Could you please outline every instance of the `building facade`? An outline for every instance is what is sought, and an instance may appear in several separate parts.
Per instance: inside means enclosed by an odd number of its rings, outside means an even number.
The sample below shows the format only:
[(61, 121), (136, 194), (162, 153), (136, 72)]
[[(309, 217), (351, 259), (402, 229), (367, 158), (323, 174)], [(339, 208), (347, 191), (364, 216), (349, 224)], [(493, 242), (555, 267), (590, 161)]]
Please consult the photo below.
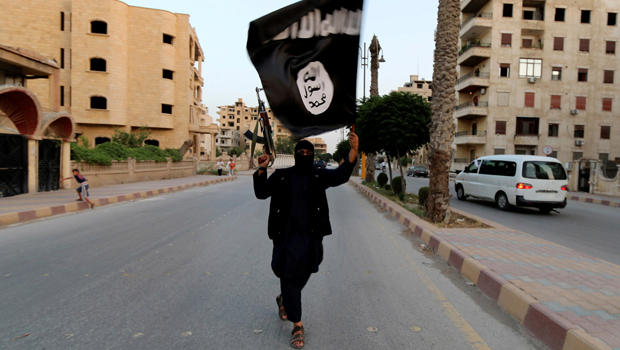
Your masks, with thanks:
[(420, 79), (418, 75), (410, 75), (410, 81), (405, 83), (402, 87), (398, 87), (398, 92), (407, 92), (418, 95), (424, 97), (429, 101), (433, 100), (432, 99), (432, 81), (425, 80), (424, 78)]
[(322, 138), (318, 137), (313, 137), (305, 139), (307, 140), (313, 144), (315, 151), (315, 155), (318, 154), (323, 154), (327, 153), (327, 145), (325, 141)]
[(547, 154), (565, 162), (581, 159), (599, 159), (620, 161), (620, 114), (619, 83), (620, 53), (616, 48), (620, 33), (618, 21), (620, 2), (613, 0), (462, 0), (461, 7), (460, 51), (458, 59), (457, 104), (454, 115), (457, 128), (453, 169), (461, 170), (476, 157), (494, 154)]
[[(201, 135), (213, 133), (215, 128), (200, 124), (205, 111), (202, 101), (203, 80), (201, 75), (204, 56), (195, 31), (190, 24), (188, 15), (153, 9), (131, 6), (117, 0), (51, 0), (47, 1), (25, 0), (20, 2), (11, 1), (4, 3), (0, 16), (4, 28), (0, 32), (0, 43), (30, 49), (56, 61), (60, 67), (59, 82), (60, 109), (72, 114), (77, 121), (76, 132), (78, 136), (84, 136), (94, 145), (110, 140), (117, 128), (126, 131), (147, 128), (153, 131), (147, 143), (166, 148), (179, 148), (188, 141), (192, 144), (190, 154), (200, 153)], [(44, 87), (34, 82), (31, 87), (40, 99), (44, 108), (49, 108), (51, 101), (40, 92)]]
[[(223, 152), (229, 152), (232, 148), (241, 147), (247, 150), (250, 146), (250, 142), (244, 137), (244, 133), (249, 130), (253, 133), (259, 117), (258, 112), (258, 107), (251, 107), (246, 105), (243, 99), (239, 98), (233, 105), (222, 106), (218, 106), (218, 121), (221, 131), (217, 138), (217, 147)], [(283, 126), (274, 116), (272, 110), (268, 107), (267, 113), (273, 132), (274, 144), (278, 138), (287, 137), (291, 136), (290, 131)]]

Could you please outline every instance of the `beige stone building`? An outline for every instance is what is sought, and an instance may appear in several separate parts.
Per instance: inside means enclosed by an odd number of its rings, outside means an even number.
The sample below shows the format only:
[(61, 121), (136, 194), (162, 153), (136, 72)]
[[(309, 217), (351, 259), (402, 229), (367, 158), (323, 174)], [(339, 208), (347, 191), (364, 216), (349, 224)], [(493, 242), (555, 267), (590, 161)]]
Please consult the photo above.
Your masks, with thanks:
[(462, 18), (458, 64), (459, 77), (457, 84), (458, 103), (454, 114), (456, 126), (454, 169), (463, 169), (466, 163), (479, 156), (494, 154), (543, 154), (547, 151), (564, 163), (577, 159), (606, 159), (620, 161), (620, 74), (620, 54), (617, 44), (620, 37), (619, 19), (620, 1), (613, 0), (464, 0), (461, 2)]
[(403, 87), (398, 87), (398, 92), (407, 92), (419, 95), (423, 97), (427, 98), (428, 102), (432, 100), (432, 81), (425, 80), (424, 78), (420, 79), (418, 75), (410, 75), (410, 81), (405, 83)]
[[(233, 105), (222, 106), (218, 106), (218, 121), (221, 131), (217, 138), (217, 146), (223, 152), (228, 152), (231, 148), (240, 147), (249, 148), (251, 142), (248, 142), (243, 135), (248, 130), (253, 132), (259, 117), (258, 112), (258, 107), (251, 107), (246, 105), (243, 99), (239, 98)], [(272, 127), (274, 142), (276, 142), (278, 138), (291, 136), (290, 131), (283, 126), (274, 116), (272, 111), (269, 107), (267, 111), (270, 123)]]
[(325, 141), (322, 138), (318, 137), (314, 137), (305, 139), (312, 143), (315, 149), (315, 154), (323, 154), (327, 153), (327, 145)]
[[(202, 102), (203, 79), (201, 75), (204, 55), (194, 29), (190, 26), (189, 15), (128, 5), (118, 0), (23, 0), (3, 2), (0, 20), (3, 24), (0, 33), (0, 44), (30, 49), (56, 61), (60, 68), (58, 93), (61, 111), (70, 112), (77, 122), (76, 133), (86, 137), (92, 145), (110, 140), (116, 128), (129, 131), (144, 127), (153, 131), (147, 143), (166, 148), (179, 148), (187, 140), (193, 144), (188, 155), (200, 153), (201, 135), (217, 133), (217, 126), (200, 124), (206, 112)], [(40, 99), (43, 109), (52, 105), (44, 92), (45, 84), (34, 81), (30, 87)]]

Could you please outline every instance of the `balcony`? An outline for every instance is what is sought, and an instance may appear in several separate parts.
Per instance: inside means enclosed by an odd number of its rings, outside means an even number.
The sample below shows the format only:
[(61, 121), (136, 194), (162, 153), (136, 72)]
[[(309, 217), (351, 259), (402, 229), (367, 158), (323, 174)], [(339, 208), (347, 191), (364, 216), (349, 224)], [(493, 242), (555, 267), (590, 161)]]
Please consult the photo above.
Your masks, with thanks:
[(461, 12), (468, 13), (475, 13), (479, 11), (483, 6), (487, 4), (490, 0), (462, 0), (461, 3)]
[(458, 118), (462, 118), (471, 119), (479, 117), (486, 117), (488, 114), (488, 101), (482, 101), (475, 104), (472, 102), (467, 102), (462, 104), (455, 107), (454, 117), (458, 119)]
[(489, 80), (490, 76), (490, 72), (471, 72), (462, 76), (457, 80), (456, 89), (458, 92), (465, 93), (472, 92), (480, 89), (481, 88), (488, 88), (490, 85)]
[(461, 24), (460, 37), (463, 40), (469, 41), (483, 36), (487, 32), (491, 29), (492, 25), (492, 21), (493, 13), (481, 13), (466, 20)]
[(455, 144), (459, 145), (472, 144), (480, 145), (481, 144), (486, 144), (486, 140), (487, 130), (477, 131), (476, 133), (472, 133), (472, 131), (460, 131), (455, 134)]
[(535, 146), (539, 145), (539, 135), (525, 134), (516, 134), (514, 138), (514, 144), (516, 145), (520, 145)]
[(482, 62), (490, 58), (491, 54), (491, 43), (484, 43), (477, 42), (473, 43), (470, 43), (462, 47), (459, 53), (458, 64), (464, 66), (476, 66)]

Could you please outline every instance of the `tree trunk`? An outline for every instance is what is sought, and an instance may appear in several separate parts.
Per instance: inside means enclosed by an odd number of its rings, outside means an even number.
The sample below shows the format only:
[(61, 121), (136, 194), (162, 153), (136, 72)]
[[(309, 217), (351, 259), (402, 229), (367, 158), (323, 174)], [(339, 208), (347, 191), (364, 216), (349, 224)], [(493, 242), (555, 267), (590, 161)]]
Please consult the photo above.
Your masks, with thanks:
[(375, 177), (375, 173), (376, 161), (375, 163), (376, 155), (373, 153), (369, 154), (367, 154), (366, 161), (366, 175), (365, 180), (369, 182), (374, 182), (376, 178)]
[(454, 139), (454, 121), (453, 114), (456, 103), (455, 93), (457, 57), (460, 23), (460, 0), (439, 0), (438, 13), (438, 23), (435, 36), (436, 46), (434, 56), (433, 91), (433, 98), (431, 103), (432, 117), (430, 132), (430, 191), (427, 203), (427, 216), (434, 222), (441, 222), (448, 219), (450, 194), (449, 189), (449, 171), (451, 163), (452, 147)]
[(388, 167), (389, 173), (390, 185), (392, 185), (392, 169), (390, 157), (386, 155)]
[(399, 153), (398, 155), (398, 166), (400, 171), (401, 181), (403, 193), (404, 195), (406, 192), (406, 179), (404, 174), (402, 165)]

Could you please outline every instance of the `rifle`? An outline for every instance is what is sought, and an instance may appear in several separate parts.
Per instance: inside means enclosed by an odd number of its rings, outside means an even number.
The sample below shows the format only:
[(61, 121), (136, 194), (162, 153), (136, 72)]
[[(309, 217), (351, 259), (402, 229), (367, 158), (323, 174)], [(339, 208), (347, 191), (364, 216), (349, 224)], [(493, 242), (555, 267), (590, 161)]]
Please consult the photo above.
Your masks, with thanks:
[[(270, 155), (270, 167), (274, 162), (276, 157), (275, 152), (275, 148), (273, 138), (273, 134), (264, 102), (260, 99), (260, 92), (262, 88), (257, 87), (256, 90), (258, 102), (258, 107), (259, 117), (254, 129), (254, 132), (247, 130), (244, 136), (247, 138), (252, 140), (251, 146), (250, 167), (253, 168), (253, 162), (256, 144), (263, 144), (265, 154)], [(258, 136), (258, 131), (259, 125), (263, 135), (262, 137)]]

